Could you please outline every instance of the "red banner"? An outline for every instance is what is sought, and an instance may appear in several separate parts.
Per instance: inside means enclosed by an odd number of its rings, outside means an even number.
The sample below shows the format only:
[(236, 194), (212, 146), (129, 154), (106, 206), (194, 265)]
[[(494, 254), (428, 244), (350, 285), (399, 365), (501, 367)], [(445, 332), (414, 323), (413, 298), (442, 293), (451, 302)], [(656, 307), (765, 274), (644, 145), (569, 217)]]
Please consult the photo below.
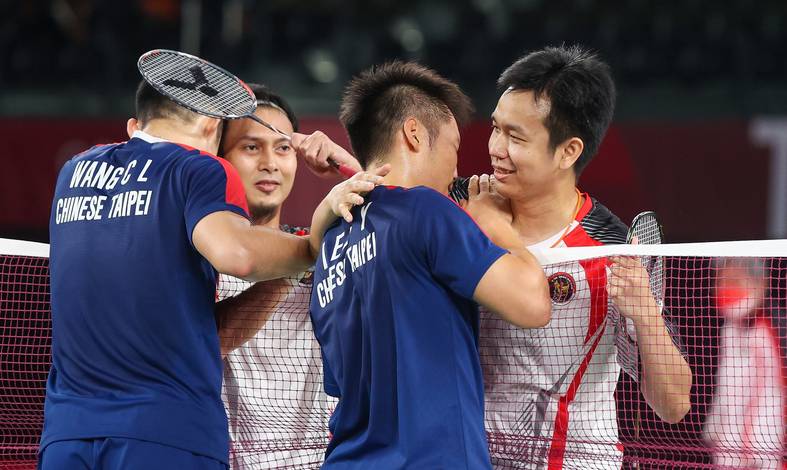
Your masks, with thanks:
[[(624, 123), (614, 126), (609, 132), (598, 155), (581, 177), (580, 187), (595, 196), (626, 222), (641, 210), (655, 210), (661, 217), (668, 240), (712, 240), (762, 238), (766, 236), (766, 217), (769, 200), (768, 177), (772, 151), (766, 146), (753, 143), (748, 121), (724, 121), (685, 123)], [(57, 172), (67, 159), (94, 144), (126, 140), (124, 120), (0, 119), (4, 137), (0, 161), (5, 169), (0, 176), (0, 228), (3, 232), (46, 229)], [(334, 182), (316, 178), (301, 163), (297, 173), (295, 186), (283, 212), (283, 222), (296, 225), (308, 224), (313, 209)], [(463, 175), (490, 171), (487, 143), (490, 130), (487, 123), (478, 122), (463, 130), (458, 172)], [(348, 146), (346, 135), (337, 120), (330, 118), (314, 118), (302, 120), (302, 132), (321, 130), (342, 145)]]

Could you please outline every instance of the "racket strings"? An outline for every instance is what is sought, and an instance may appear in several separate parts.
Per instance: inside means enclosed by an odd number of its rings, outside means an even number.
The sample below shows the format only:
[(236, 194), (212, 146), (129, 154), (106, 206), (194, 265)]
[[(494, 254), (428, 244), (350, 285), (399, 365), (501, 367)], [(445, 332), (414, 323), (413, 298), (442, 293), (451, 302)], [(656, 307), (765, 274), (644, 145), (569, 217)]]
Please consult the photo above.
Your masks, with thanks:
[(164, 51), (156, 51), (141, 57), (139, 65), (145, 79), (155, 88), (177, 102), (197, 112), (215, 117), (226, 118), (240, 117), (253, 113), (256, 107), (256, 102), (247, 89), (241, 84), (237, 78), (220, 68), (192, 56)]

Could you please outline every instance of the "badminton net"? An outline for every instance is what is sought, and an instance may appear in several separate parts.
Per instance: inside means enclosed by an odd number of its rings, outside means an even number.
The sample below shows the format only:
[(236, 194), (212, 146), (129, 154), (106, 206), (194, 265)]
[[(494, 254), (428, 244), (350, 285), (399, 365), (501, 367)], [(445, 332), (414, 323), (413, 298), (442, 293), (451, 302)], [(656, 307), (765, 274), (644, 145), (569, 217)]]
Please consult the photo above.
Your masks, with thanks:
[[(783, 468), (787, 393), (787, 240), (669, 245), (614, 246), (556, 249), (535, 253), (547, 272), (553, 304), (552, 323), (543, 329), (523, 330), (505, 325), (488, 312), (482, 312), (479, 348), (485, 383), (487, 435), (495, 468), (681, 468)], [(220, 279), (218, 300), (239, 299), (258, 288), (258, 303), (244, 306), (249, 316), (265, 315), (268, 319), (260, 331), (225, 358), (224, 397), (232, 440), (231, 461), (232, 468), (314, 468), (320, 465), (328, 438), (327, 423), (335, 402), (323, 393), (319, 347), (312, 335), (308, 312), (311, 274), (307, 273), (258, 287), (226, 276)], [(50, 365), (50, 321), (47, 245), (0, 239), (0, 468), (31, 468), (34, 464), (43, 417), (46, 376)], [(660, 265), (664, 281), (658, 311), (660, 329), (641, 328), (607, 295), (606, 284), (612, 256), (629, 256), (647, 266)], [(675, 385), (660, 397), (673, 405), (661, 406), (661, 414), (687, 413), (671, 425), (647, 402), (642, 391), (648, 381)], [(680, 386), (679, 374), (646, 374), (645, 363), (657, 370), (669, 370), (678, 356), (690, 369), (690, 389)], [(649, 334), (669, 337), (646, 362), (641, 354)], [(635, 268), (629, 282), (647, 284), (647, 271)], [(648, 305), (651, 292), (646, 287), (630, 305)], [(647, 263), (656, 256), (661, 263)]]

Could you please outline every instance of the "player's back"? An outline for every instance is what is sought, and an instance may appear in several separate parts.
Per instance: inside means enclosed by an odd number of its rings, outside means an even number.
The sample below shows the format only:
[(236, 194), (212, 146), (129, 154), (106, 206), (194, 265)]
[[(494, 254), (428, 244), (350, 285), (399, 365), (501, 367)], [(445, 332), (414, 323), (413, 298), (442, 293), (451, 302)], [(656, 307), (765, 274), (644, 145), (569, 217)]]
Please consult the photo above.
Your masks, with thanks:
[(483, 424), (483, 388), (477, 348), (478, 322), (477, 306), (471, 299), (477, 283), (488, 267), (504, 253), (484, 236), (468, 216), (451, 201), (431, 189), (420, 187), (411, 189), (378, 187), (367, 196), (366, 203), (353, 211), (353, 224), (341, 223), (331, 228), (326, 234), (316, 268), (311, 307), (312, 321), (323, 351), (326, 392), (341, 399), (331, 419), (332, 440), (326, 458), (325, 468), (488, 468), (490, 464)]
[(53, 329), (53, 364), (47, 386), (46, 421), (42, 442), (103, 436), (118, 436), (154, 441), (227, 461), (226, 417), (220, 400), (221, 368), (218, 338), (213, 314), (216, 272), (191, 244), (191, 233), (198, 220), (215, 210), (231, 210), (244, 215), (245, 200), (227, 197), (236, 179), (216, 157), (172, 143), (134, 138), (125, 143), (95, 147), (71, 159), (63, 168), (57, 182), (50, 223), (51, 255), (50, 259)]

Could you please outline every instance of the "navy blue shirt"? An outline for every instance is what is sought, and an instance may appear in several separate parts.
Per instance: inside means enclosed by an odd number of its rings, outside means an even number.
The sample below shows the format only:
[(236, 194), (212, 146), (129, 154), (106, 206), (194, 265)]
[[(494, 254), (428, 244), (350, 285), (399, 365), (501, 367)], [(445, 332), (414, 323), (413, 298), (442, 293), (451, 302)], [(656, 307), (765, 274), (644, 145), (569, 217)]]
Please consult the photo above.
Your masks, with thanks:
[(204, 216), (217, 211), (231, 211), (247, 217), (247, 208), (242, 186), (236, 171), (225, 161), (191, 148), (167, 142), (149, 142), (150, 137), (143, 134), (124, 143), (94, 147), (68, 161), (59, 173), (50, 221), (50, 261), (52, 322), (52, 365), (48, 379), (42, 447), (57, 440), (117, 437), (140, 439), (172, 446), (227, 462), (229, 443), (226, 417), (221, 400), (222, 365), (214, 314), (217, 273), (190, 243), (193, 229)]
[(329, 424), (332, 435), (323, 468), (377, 468), (472, 469), (491, 468), (484, 427), (483, 388), (478, 349), (478, 309), (472, 298), (475, 288), (488, 269), (505, 251), (491, 243), (471, 218), (450, 199), (424, 186), (410, 189), (378, 187), (367, 196), (365, 205), (353, 209), (354, 223), (339, 222), (327, 230), (315, 270), (310, 313), (323, 356), (325, 390), (340, 399)]

